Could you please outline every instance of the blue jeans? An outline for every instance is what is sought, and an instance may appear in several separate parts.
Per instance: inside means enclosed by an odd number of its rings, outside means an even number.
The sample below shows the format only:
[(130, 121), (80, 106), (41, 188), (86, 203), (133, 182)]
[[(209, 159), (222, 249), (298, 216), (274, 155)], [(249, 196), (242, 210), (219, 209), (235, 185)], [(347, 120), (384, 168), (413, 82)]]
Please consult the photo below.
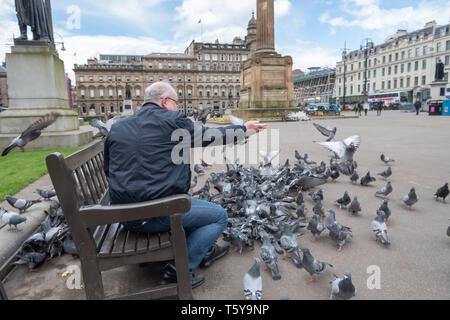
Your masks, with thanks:
[[(215, 204), (200, 200), (191, 198), (191, 207), (190, 211), (182, 215), (182, 224), (186, 234), (187, 247), (190, 273), (198, 267), (211, 246), (213, 245), (227, 227), (228, 219), (227, 212), (222, 207)], [(158, 218), (127, 222), (123, 224), (125, 228), (133, 232), (146, 233), (157, 233), (170, 231), (170, 217), (158, 217)]]

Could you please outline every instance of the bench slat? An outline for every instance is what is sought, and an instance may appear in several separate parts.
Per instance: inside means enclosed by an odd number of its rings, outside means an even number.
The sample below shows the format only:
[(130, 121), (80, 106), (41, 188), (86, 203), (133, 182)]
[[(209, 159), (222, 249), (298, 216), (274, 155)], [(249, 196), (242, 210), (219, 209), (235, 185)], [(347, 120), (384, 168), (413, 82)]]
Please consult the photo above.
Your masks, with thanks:
[(97, 252), (99, 251), (105, 239), (107, 232), (109, 229), (110, 225), (101, 225), (103, 226), (98, 226), (94, 232), (93, 233), (93, 237), (96, 244)]
[(91, 159), (91, 162), (94, 169), (94, 172), (97, 178), (101, 192), (104, 193), (107, 188), (107, 185), (103, 179), (102, 173), (101, 171), (103, 170), (99, 165), (96, 157), (95, 157)]
[(111, 252), (111, 256), (123, 256), (125, 244), (126, 244), (128, 236), (128, 232), (123, 226), (121, 224), (118, 232), (117, 235), (114, 240), (113, 247)]
[(95, 155), (94, 159), (97, 163), (99, 168), (99, 172), (101, 177), (104, 182), (105, 187), (108, 188), (108, 181), (106, 175), (104, 171), (104, 157), (103, 153), (102, 153)]
[(92, 197), (87, 188), (87, 183), (84, 177), (82, 170), (80, 168), (76, 168), (75, 171), (76, 176), (79, 183), (80, 188), (82, 192), (83, 203), (82, 203), (84, 206), (91, 205), (95, 202)]
[(148, 249), (149, 235), (146, 233), (139, 233), (138, 236), (137, 244), (136, 249), (136, 253), (142, 253), (147, 251)]
[(166, 232), (164, 233), (160, 233), (159, 236), (159, 244), (160, 248), (164, 248), (170, 246), (171, 246), (170, 232)]
[(128, 231), (126, 242), (124, 246), (123, 253), (126, 255), (135, 254), (136, 252), (138, 236), (138, 233)]
[(113, 249), (114, 241), (116, 237), (121, 225), (118, 223), (111, 225), (106, 235), (106, 237), (104, 241), (100, 250), (100, 256), (110, 256), (112, 249)]
[(89, 171), (88, 167), (86, 163), (85, 163), (80, 166), (80, 167), (84, 175), (85, 180), (87, 184), (89, 191), (94, 202), (91, 204), (95, 204), (98, 203), (99, 199), (99, 196), (96, 191), (95, 187), (93, 183), (93, 179)]
[(93, 160), (91, 159), (88, 161), (87, 161), (86, 165), (89, 171), (96, 193), (99, 202), (103, 194), (103, 191), (99, 181), (98, 177), (96, 173), (98, 170), (94, 167)]

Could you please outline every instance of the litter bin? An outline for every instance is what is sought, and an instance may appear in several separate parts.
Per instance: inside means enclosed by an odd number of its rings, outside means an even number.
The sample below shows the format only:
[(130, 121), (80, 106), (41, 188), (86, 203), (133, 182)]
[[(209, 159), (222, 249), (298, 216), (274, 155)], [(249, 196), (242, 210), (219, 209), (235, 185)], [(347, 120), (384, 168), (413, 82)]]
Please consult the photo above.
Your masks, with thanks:
[(442, 115), (445, 116), (450, 116), (450, 100), (447, 100), (443, 102)]
[(432, 116), (441, 116), (442, 114), (442, 103), (432, 103), (429, 107), (429, 115)]

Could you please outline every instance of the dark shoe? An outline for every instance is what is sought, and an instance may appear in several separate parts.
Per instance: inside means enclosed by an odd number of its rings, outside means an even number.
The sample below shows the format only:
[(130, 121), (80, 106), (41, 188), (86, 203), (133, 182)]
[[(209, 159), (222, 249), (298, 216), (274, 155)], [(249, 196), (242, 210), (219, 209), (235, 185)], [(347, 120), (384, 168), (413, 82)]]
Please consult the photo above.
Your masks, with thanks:
[[(172, 264), (167, 264), (164, 270), (163, 280), (159, 283), (162, 285), (166, 285), (170, 284), (177, 283), (176, 269), (175, 268)], [(204, 283), (205, 279), (204, 275), (200, 274), (196, 274), (198, 275), (192, 273), (191, 276), (191, 283), (192, 289), (194, 289), (198, 287)]]
[(230, 246), (225, 246), (221, 247), (216, 244), (214, 244), (209, 250), (202, 261), (199, 267), (203, 269), (208, 268), (217, 260), (221, 258), (227, 254), (229, 252)]

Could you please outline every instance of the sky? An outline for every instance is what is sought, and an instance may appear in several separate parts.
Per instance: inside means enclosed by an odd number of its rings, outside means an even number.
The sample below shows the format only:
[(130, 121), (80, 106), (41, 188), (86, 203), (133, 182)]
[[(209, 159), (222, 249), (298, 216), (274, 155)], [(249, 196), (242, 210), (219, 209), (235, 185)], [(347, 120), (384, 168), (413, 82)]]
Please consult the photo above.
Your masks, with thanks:
[[(130, 54), (143, 55), (156, 52), (183, 52), (192, 40), (210, 42), (218, 39), (222, 43), (231, 43), (235, 36), (245, 37), (247, 25), (256, 6), (256, 0), (81, 0), (52, 0), (53, 22), (56, 42), (64, 41), (65, 51), (61, 51), (61, 44), (57, 44), (60, 56), (64, 60), (66, 71), (73, 78), (73, 63), (83, 64), (91, 57), (97, 57), (101, 54)], [(448, 24), (450, 19), (450, 1), (444, 0), (275, 0), (275, 47), (280, 54), (293, 56), (294, 67), (305, 71), (310, 67), (334, 67), (339, 60), (344, 47), (350, 50), (357, 50), (366, 38), (379, 44), (399, 29), (413, 31), (423, 27), (426, 22), (434, 20), (439, 24)], [(10, 52), (13, 36), (19, 36), (14, 0), (0, 0), (0, 62), (5, 61), (5, 53)], [(29, 38), (33, 37), (29, 31)]]

